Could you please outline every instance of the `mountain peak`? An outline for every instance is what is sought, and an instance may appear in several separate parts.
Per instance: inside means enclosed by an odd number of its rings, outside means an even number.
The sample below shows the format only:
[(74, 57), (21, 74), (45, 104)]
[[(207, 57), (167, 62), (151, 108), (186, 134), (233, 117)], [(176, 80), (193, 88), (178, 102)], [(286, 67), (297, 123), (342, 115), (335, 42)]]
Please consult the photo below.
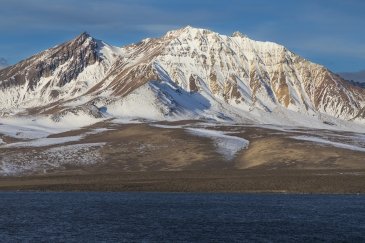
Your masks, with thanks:
[(189, 25), (186, 26), (181, 29), (189, 30), (196, 29), (198, 28), (195, 28)]
[(66, 45), (67, 45), (72, 49), (78, 48), (82, 46), (86, 47), (87, 46), (92, 50), (96, 50), (98, 46), (98, 41), (94, 38), (88, 33), (87, 32), (83, 32), (77, 36), (73, 39), (63, 44)]
[(204, 28), (193, 27), (189, 25), (188, 25), (181, 30), (183, 30), (187, 32), (199, 32), (208, 33), (212, 33), (214, 32), (208, 29)]
[(174, 36), (179, 36), (183, 34), (188, 34), (195, 35), (201, 33), (199, 34), (203, 34), (214, 33), (214, 32), (208, 29), (193, 27), (189, 25), (188, 25), (184, 27), (179, 29), (169, 31), (166, 35), (167, 37)]
[(235, 31), (232, 35), (232, 37), (235, 37), (248, 38), (248, 36), (238, 31)]
[(85, 31), (81, 33), (78, 37), (82, 37), (86, 38), (91, 37), (89, 33)]
[(77, 36), (76, 36), (74, 40), (78, 41), (79, 42), (84, 42), (86, 39), (91, 38), (92, 38), (88, 32), (82, 32), (82, 33)]

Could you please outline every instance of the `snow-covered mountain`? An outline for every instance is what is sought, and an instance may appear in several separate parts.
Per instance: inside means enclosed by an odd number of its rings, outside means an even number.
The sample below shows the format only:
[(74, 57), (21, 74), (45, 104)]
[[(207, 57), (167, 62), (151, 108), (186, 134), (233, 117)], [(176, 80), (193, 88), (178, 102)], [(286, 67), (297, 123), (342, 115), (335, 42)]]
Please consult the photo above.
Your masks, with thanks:
[(138, 43), (122, 47), (114, 47), (95, 39), (84, 33), (72, 40), (31, 57), (13, 66), (8, 67), (0, 71), (0, 106), (3, 116), (13, 114), (30, 115), (49, 115), (57, 121), (68, 114), (85, 114), (95, 117), (119, 117), (142, 118), (158, 120), (173, 119), (210, 119), (240, 122), (285, 124), (309, 126), (313, 122), (330, 125), (340, 124), (344, 121), (353, 121), (365, 124), (365, 90), (347, 82), (324, 67), (304, 59), (276, 43), (255, 41), (238, 32), (230, 36), (221, 35), (210, 30), (193, 28), (189, 26), (182, 29), (171, 31), (162, 37), (155, 39), (145, 39)]

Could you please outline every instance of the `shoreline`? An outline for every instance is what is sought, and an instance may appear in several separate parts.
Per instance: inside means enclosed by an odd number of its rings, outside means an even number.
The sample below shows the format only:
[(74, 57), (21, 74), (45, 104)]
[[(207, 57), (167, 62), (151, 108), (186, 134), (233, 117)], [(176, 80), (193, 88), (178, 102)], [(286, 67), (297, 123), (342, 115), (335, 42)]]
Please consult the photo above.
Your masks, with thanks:
[(302, 192), (304, 193), (292, 192), (277, 192), (261, 191), (263, 192), (257, 191), (256, 192), (250, 191), (241, 191), (231, 192), (225, 191), (203, 192), (193, 192), (187, 191), (183, 192), (179, 191), (84, 191), (80, 191), (76, 190), (72, 191), (66, 191), (58, 190), (60, 191), (50, 190), (0, 190), (0, 194), (5, 193), (42, 193), (40, 194), (47, 193), (86, 193), (106, 193), (136, 194), (142, 193), (151, 194), (207, 194), (215, 195), (213, 194), (222, 195), (226, 194), (229, 195), (282, 195), (313, 196), (365, 196), (365, 192), (361, 193), (308, 193)]
[(25, 192), (123, 192), (190, 193), (229, 193), (262, 194), (293, 194), (308, 195), (315, 194), (338, 195), (342, 194), (351, 195), (360, 195), (365, 194), (365, 170), (282, 170), (278, 171), (268, 170), (256, 170), (249, 169), (245, 170), (221, 170), (199, 171), (164, 171), (142, 172), (121, 172), (97, 174), (57, 174), (17, 177), (0, 177), (0, 192), (14, 192), (18, 191)]

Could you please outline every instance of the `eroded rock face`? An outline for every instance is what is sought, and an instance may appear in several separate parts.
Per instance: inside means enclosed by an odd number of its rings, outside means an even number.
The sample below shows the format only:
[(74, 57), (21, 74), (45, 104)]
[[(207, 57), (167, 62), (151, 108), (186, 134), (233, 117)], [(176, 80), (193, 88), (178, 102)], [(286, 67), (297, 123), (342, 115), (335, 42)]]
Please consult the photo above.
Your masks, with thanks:
[(189, 91), (192, 92), (198, 92), (199, 90), (197, 83), (198, 81), (198, 77), (193, 75), (190, 75), (189, 82)]
[(235, 76), (231, 76), (230, 79), (225, 82), (224, 91), (224, 92), (223, 96), (226, 102), (231, 101), (229, 100), (233, 100), (238, 104), (245, 100), (244, 99), (239, 91), (237, 83), (237, 80)]
[[(344, 119), (349, 120), (355, 117), (365, 105), (365, 90), (347, 83), (337, 75), (322, 66), (310, 62), (296, 55), (285, 48), (275, 43), (254, 41), (240, 33), (236, 33), (231, 37), (220, 35), (211, 31), (188, 27), (180, 30), (169, 32), (167, 35), (176, 37), (167, 43), (162, 53), (163, 58), (155, 58), (166, 73), (171, 74), (169, 77), (183, 88), (189, 90), (195, 87), (192, 77), (198, 77), (209, 88), (212, 95), (229, 103), (233, 101), (251, 107), (257, 107), (271, 112), (277, 105), (298, 112), (320, 112)], [(177, 70), (185, 75), (175, 75)]]
[(16, 86), (27, 85), (27, 89), (34, 90), (41, 78), (46, 78), (52, 76), (57, 68), (67, 63), (68, 68), (64, 68), (57, 76), (57, 81), (53, 85), (61, 87), (77, 77), (86, 67), (102, 59), (97, 54), (97, 44), (88, 34), (84, 33), (71, 41), (45, 51), (21, 62), (15, 65), (0, 71), (0, 84), (2, 89)]
[(74, 39), (70, 41), (42, 52), (27, 59), (13, 66), (8, 67), (0, 71), (0, 96), (1, 108), (10, 110), (20, 108), (32, 108), (49, 104), (55, 102), (72, 98), (83, 94), (97, 81), (101, 81), (100, 76), (105, 76), (105, 73), (108, 68), (108, 64), (104, 62), (104, 58), (99, 52), (101, 42), (94, 39), (87, 34), (83, 33)]

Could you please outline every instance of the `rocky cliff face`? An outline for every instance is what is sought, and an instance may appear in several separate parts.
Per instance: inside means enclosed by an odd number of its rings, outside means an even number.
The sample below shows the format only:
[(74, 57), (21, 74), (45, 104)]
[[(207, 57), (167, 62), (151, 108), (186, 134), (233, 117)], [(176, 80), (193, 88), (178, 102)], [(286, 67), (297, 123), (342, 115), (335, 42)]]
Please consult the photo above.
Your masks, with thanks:
[(107, 63), (99, 52), (103, 44), (95, 40), (86, 33), (83, 33), (75, 39), (35, 55), (13, 66), (8, 67), (0, 71), (0, 86), (1, 108), (31, 108), (34, 106), (41, 106), (53, 101), (56, 101), (83, 93), (82, 91), (88, 88), (90, 82), (101, 79), (108, 67)]
[(228, 37), (208, 30), (189, 27), (169, 32), (159, 39), (145, 39), (139, 43), (119, 48), (110, 46), (87, 35), (83, 34), (71, 41), (36, 55), (18, 64), (0, 71), (1, 109), (26, 108), (34, 113), (51, 113), (70, 110), (70, 106), (75, 108), (73, 112), (91, 107), (104, 107), (117, 114), (126, 115), (135, 114), (135, 110), (142, 109), (140, 103), (162, 112), (162, 117), (178, 116), (183, 119), (185, 114), (191, 114), (189, 118), (212, 117), (246, 118), (260, 111), (268, 114), (288, 111), (311, 117), (315, 116), (319, 118), (324, 115), (345, 120), (364, 121), (365, 89), (352, 85), (322, 66), (308, 61), (291, 52), (284, 47), (275, 43), (255, 41), (238, 32)]
[(281, 106), (294, 111), (310, 114), (320, 112), (345, 119), (351, 119), (358, 115), (365, 103), (365, 93), (363, 89), (350, 85), (338, 76), (334, 74), (324, 67), (310, 62), (294, 54), (284, 47), (274, 43), (254, 41), (239, 33), (235, 33), (232, 37), (222, 35), (206, 30), (188, 27), (181, 30), (171, 32), (166, 35), (175, 37), (166, 46), (161, 55), (154, 61), (163, 68), (168, 75), (170, 79), (186, 90), (198, 92), (206, 87), (215, 97), (245, 110), (257, 107), (272, 112), (276, 107)]

